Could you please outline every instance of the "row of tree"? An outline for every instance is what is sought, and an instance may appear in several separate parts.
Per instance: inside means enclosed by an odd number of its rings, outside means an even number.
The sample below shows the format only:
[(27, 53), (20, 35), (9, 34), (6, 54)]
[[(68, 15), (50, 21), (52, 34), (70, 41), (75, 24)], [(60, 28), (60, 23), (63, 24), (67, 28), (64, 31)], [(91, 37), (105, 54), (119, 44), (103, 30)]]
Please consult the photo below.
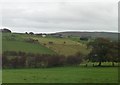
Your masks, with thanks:
[[(36, 68), (51, 67), (63, 66), (70, 65), (79, 65), (83, 60), (83, 56), (79, 53), (75, 54), (77, 55), (72, 56), (64, 57), (66, 56), (60, 55), (55, 55), (41, 54), (43, 55), (39, 54), (35, 54), (22, 52), (17, 52), (11, 51), (13, 52), (7, 51), (6, 50), (3, 54), (2, 59), (2, 67), (5, 68)], [(11, 54), (11, 58), (10, 56)]]

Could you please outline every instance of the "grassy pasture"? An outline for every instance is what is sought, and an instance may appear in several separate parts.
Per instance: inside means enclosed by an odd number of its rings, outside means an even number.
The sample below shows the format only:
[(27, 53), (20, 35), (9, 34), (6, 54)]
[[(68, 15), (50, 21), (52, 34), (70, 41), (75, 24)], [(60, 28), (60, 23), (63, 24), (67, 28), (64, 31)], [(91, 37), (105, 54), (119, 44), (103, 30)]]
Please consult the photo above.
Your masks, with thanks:
[(55, 52), (39, 44), (35, 44), (23, 42), (17, 41), (6, 41), (4, 40), (2, 45), (3, 47), (3, 51), (16, 51), (16, 52), (20, 51), (28, 53), (31, 53), (29, 52), (34, 53), (47, 54), (55, 54)]
[(79, 44), (80, 46), (80, 43), (73, 41), (67, 38), (61, 38), (47, 37), (46, 38), (40, 37), (38, 38), (34, 37), (34, 39), (38, 39), (40, 43), (44, 44), (42, 43), (48, 44), (49, 42), (53, 42), (55, 44), (64, 44), (64, 42), (67, 42), (65, 44), (70, 45), (74, 45)]
[(3, 72), (3, 83), (117, 83), (118, 81), (118, 68), (116, 67), (97, 67), (99, 68), (95, 67), (55, 67), (57, 68), (52, 68), (36, 69), (4, 69)]
[[(4, 33), (2, 39), (3, 37), (3, 51), (22, 51), (26, 52), (39, 53), (48, 54), (52, 54), (56, 52), (56, 53), (68, 56), (69, 55), (73, 55), (78, 52), (81, 52), (82, 54), (86, 54), (90, 51), (87, 49), (86, 50), (86, 46), (76, 41), (72, 40), (68, 38), (61, 38), (49, 37), (49, 36), (44, 38), (40, 36), (32, 35), (21, 34), (17, 34), (13, 33), (13, 34), (8, 33)], [(24, 41), (27, 38), (32, 38), (37, 40), (41, 43), (39, 45), (37, 44), (28, 43)], [(53, 42), (53, 44), (49, 44), (49, 42)], [(47, 45), (44, 45), (45, 44)]]
[[(55, 51), (56, 53), (61, 54), (66, 56), (71, 55), (73, 55), (77, 53), (77, 52), (81, 52), (81, 53), (86, 55), (87, 53), (88, 55), (89, 51), (86, 47), (86, 45), (84, 45), (76, 41), (71, 40), (68, 38), (58, 38), (48, 37), (44, 38), (40, 37), (39, 38), (33, 37), (33, 38), (38, 40), (41, 44), (47, 44), (45, 46)], [(49, 42), (53, 42), (53, 44), (49, 44)]]
[(58, 44), (55, 44), (51, 45), (47, 45), (47, 47), (48, 47), (56, 52), (56, 53), (61, 54), (66, 56), (71, 55), (73, 55), (77, 53), (78, 52), (80, 52), (85, 55), (89, 53), (89, 50), (86, 48), (80, 45), (68, 45)]
[(16, 51), (16, 52), (20, 51), (28, 53), (32, 53), (47, 54), (55, 54), (55, 52), (54, 51), (50, 49), (45, 47), (45, 46), (38, 44), (29, 43), (24, 41), (24, 37), (23, 39), (24, 34), (15, 34), (7, 33), (3, 33), (2, 36), (2, 51)]

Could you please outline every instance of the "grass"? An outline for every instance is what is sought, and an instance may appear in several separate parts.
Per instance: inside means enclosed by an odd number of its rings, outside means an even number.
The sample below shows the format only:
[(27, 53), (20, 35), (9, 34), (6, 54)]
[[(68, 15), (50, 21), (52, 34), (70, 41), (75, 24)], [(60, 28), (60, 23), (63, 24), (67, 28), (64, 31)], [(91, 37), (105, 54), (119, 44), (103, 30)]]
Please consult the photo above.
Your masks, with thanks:
[(16, 51), (16, 52), (20, 51), (28, 53), (32, 53), (47, 54), (56, 54), (54, 51), (40, 44), (36, 44), (25, 42), (24, 38), (22, 37), (26, 34), (22, 34), (8, 33), (3, 33), (2, 36), (2, 49), (3, 47), (2, 51)]
[[(85, 55), (89, 53), (90, 49), (89, 51), (86, 47), (86, 45), (84, 45), (76, 41), (71, 40), (68, 38), (61, 38), (47, 37), (45, 38), (41, 37), (37, 38), (39, 37), (32, 37), (35, 39), (40, 40), (38, 41), (42, 44), (47, 44), (45, 46), (55, 51), (56, 53), (61, 54), (67, 56), (77, 54), (75, 53), (79, 52)], [(49, 42), (53, 42), (53, 44), (49, 44)]]
[(39, 44), (34, 44), (25, 42), (15, 41), (7, 41), (3, 40), (3, 45), (2, 43), (3, 49), (3, 51), (16, 51), (16, 52), (20, 51), (28, 53), (33, 53), (46, 54), (55, 54), (55, 52), (50, 49), (47, 48)]
[(69, 38), (69, 39), (80, 43), (82, 44), (86, 44), (90, 41), (88, 40), (89, 41), (81, 40), (80, 41), (80, 37), (76, 36), (72, 36), (70, 37)]
[(48, 47), (56, 52), (56, 53), (67, 56), (77, 54), (75, 53), (79, 52), (85, 55), (89, 53), (89, 50), (86, 48), (80, 45), (67, 45), (57, 44), (49, 45), (50, 44), (46, 45)]
[(117, 83), (118, 81), (118, 69), (115, 67), (97, 67), (99, 68), (95, 67), (55, 67), (57, 68), (52, 68), (36, 69), (4, 69), (3, 72), (3, 83)]
[(80, 43), (73, 41), (67, 38), (60, 38), (48, 37), (44, 37), (46, 38), (40, 37), (38, 38), (34, 37), (34, 39), (38, 39), (40, 43), (43, 43), (48, 44), (49, 42), (53, 42), (55, 44), (64, 44), (65, 41), (66, 43), (65, 44), (69, 45), (73, 45), (80, 44)]

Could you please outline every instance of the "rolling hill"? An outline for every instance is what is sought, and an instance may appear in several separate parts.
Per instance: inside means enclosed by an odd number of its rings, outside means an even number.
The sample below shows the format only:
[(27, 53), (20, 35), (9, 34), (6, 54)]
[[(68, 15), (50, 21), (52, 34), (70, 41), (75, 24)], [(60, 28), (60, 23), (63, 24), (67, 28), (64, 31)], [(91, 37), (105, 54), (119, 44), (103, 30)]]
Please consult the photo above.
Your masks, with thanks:
[(1, 35), (3, 35), (2, 38), (2, 49), (3, 53), (5, 51), (16, 51), (16, 52), (20, 51), (28, 53), (32, 53), (47, 54), (56, 54), (54, 51), (40, 44), (37, 44), (25, 42), (23, 38), (21, 38), (23, 37), (17, 34), (5, 33), (3, 34)]
[[(17, 33), (3, 33), (2, 37), (3, 41), (2, 40), (3, 46), (2, 44), (3, 49), (1, 50), (6, 51), (20, 51), (36, 53), (45, 54), (57, 54), (55, 53), (67, 56), (77, 54), (75, 53), (80, 52), (85, 55), (89, 53), (90, 51), (90, 50), (86, 48), (86, 46), (87, 40), (86, 42), (82, 41), (80, 41), (79, 37), (83, 36), (87, 37), (91, 36), (89, 37), (95, 38), (100, 37), (109, 38), (115, 40), (119, 39), (118, 38), (118, 33), (104, 32), (74, 32), (70, 31), (72, 32), (64, 32), (54, 33), (56, 34), (60, 34), (65, 37), (63, 37), (63, 38), (51, 36), (52, 37), (48, 36), (44, 37), (36, 35), (23, 34)], [(29, 39), (30, 38), (34, 40), (36, 40), (40, 43), (38, 44), (25, 42), (26, 39)], [(72, 37), (70, 38), (65, 36), (75, 36), (77, 37)], [(52, 42), (52, 44), (49, 43)]]
[(118, 33), (110, 32), (85, 32), (71, 31), (68, 31), (64, 32), (59, 32), (54, 34), (60, 34), (64, 36), (72, 36), (70, 35), (75, 36), (80, 36), (78, 37), (82, 36), (96, 38), (101, 37), (113, 39), (114, 40), (118, 40)]
[[(67, 56), (77, 54), (75, 53), (79, 52), (85, 55), (89, 53), (89, 51), (86, 47), (86, 45), (76, 41), (72, 40), (68, 38), (61, 38), (49, 37), (45, 37), (34, 35), (21, 34), (15, 33), (3, 33), (2, 40), (3, 38), (2, 44), (3, 42), (2, 48), (3, 46), (3, 51), (21, 51), (29, 53), (33, 53), (46, 54), (56, 54), (56, 53), (58, 54)], [(25, 42), (26, 39), (31, 39), (36, 40), (40, 43), (31, 43)], [(52, 42), (52, 44), (48, 43), (51, 42)]]

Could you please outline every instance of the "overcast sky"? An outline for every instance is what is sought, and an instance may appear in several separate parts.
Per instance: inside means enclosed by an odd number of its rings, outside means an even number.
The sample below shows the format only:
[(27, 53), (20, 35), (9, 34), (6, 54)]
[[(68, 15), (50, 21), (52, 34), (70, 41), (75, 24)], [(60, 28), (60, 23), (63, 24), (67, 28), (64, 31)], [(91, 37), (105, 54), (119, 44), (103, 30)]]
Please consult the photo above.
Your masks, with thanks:
[(14, 32), (28, 32), (32, 31), (33, 32), (40, 33), (44, 32), (44, 33), (64, 31), (112, 31), (117, 32), (118, 30), (118, 1), (116, 0), (103, 0), (105, 1), (99, 0), (101, 1), (95, 0), (71, 0), (63, 0), (65, 1), (57, 0), (38, 0), (19, 0), (3, 0), (1, 5), (2, 7), (2, 27), (6, 27), (10, 29)]

